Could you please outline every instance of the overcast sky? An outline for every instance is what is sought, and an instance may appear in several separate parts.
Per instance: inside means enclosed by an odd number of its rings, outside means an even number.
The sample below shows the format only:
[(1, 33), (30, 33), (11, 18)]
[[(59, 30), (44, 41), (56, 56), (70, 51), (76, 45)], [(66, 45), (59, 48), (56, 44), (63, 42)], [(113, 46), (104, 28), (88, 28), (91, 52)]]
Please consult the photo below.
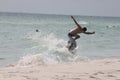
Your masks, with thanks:
[(120, 18), (120, 0), (0, 0), (0, 12), (22, 12), (33, 13), (37, 13), (54, 14), (58, 14), (75, 15), (81, 15), (98, 16), (117, 16), (115, 17), (119, 16)]

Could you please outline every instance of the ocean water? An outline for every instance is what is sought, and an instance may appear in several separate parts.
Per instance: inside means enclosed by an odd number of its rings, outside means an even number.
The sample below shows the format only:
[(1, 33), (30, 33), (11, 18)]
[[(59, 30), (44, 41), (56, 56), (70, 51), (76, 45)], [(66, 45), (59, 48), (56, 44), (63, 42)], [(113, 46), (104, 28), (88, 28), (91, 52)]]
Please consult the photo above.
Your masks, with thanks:
[[(74, 16), (75, 18), (82, 27), (87, 27), (87, 31), (95, 31), (95, 34), (92, 35), (80, 34), (80, 39), (77, 40), (77, 43), (78, 47), (75, 53), (76, 54), (71, 54), (65, 47), (67, 43), (68, 39), (67, 35), (69, 31), (70, 30), (75, 27), (75, 25), (73, 21), (70, 17), (69, 15), (55, 15), (39, 14), (35, 14), (15, 13), (0, 13), (0, 66), (4, 66), (8, 64), (14, 64), (22, 66), (35, 65), (50, 64), (66, 62), (72, 62), (90, 59), (112, 58), (120, 58), (120, 18), (118, 17), (103, 17), (83, 16)], [(38, 29), (38, 32), (35, 31)]]

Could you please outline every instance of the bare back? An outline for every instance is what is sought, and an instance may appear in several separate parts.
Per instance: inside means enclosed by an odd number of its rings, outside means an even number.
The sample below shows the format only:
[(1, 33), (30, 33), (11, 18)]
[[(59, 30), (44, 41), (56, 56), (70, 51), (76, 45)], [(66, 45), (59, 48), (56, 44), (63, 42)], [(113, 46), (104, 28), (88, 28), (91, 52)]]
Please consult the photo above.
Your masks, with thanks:
[(73, 28), (69, 33), (73, 35), (77, 35), (78, 33), (82, 33), (83, 31), (81, 28), (77, 27), (75, 28)]

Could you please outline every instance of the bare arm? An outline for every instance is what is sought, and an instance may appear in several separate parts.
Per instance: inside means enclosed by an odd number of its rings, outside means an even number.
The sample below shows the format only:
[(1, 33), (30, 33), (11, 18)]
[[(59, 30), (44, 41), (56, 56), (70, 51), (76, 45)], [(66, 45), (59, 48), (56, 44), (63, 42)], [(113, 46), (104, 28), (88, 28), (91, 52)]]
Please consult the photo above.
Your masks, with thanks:
[(95, 34), (95, 32), (84, 32), (84, 34)]
[(71, 17), (77, 26), (77, 27), (81, 28), (81, 27), (74, 18), (72, 15)]

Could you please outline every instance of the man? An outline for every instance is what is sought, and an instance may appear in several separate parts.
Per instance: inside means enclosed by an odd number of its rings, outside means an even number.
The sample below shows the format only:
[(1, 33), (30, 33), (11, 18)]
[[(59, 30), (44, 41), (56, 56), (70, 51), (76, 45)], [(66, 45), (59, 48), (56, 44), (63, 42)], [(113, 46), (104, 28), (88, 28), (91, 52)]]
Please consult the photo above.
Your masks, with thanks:
[(72, 15), (71, 17), (73, 20), (77, 27), (71, 30), (68, 34), (68, 36), (70, 40), (68, 42), (67, 48), (70, 50), (74, 50), (72, 49), (76, 48), (76, 41), (75, 40), (81, 37), (78, 35), (79, 33), (90, 34), (94, 34), (96, 32), (87, 32), (87, 28), (86, 27), (82, 28), (77, 22)]

